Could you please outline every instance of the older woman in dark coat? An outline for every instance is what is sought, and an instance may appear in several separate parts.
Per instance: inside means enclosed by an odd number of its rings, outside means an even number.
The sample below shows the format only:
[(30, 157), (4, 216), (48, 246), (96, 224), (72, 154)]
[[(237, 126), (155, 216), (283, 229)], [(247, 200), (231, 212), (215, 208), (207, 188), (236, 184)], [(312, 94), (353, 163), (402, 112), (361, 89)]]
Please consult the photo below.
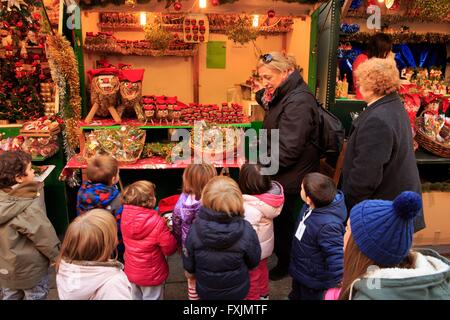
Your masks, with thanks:
[[(413, 191), (421, 194), (421, 185), (414, 152), (411, 125), (403, 104), (397, 92), (400, 85), (399, 75), (393, 59), (385, 59), (373, 58), (361, 64), (356, 72), (361, 93), (368, 106), (353, 123), (346, 151), (343, 170), (343, 186), (348, 212), (356, 204), (367, 199), (394, 200), (402, 191)], [(426, 227), (422, 211), (415, 219), (414, 228), (416, 232)]]
[(274, 219), (274, 228), (275, 242), (274, 251), (278, 259), (278, 265), (270, 271), (270, 280), (277, 280), (287, 275), (295, 223), (296, 203), (300, 201), (300, 193), (301, 181), (307, 173), (319, 171), (319, 152), (312, 142), (318, 139), (318, 113), (316, 100), (299, 73), (294, 57), (283, 53), (273, 52), (261, 56), (258, 65), (258, 72), (261, 78), (264, 89), (258, 91), (256, 97), (259, 104), (265, 108), (266, 112), (262, 128), (268, 129), (268, 148), (274, 157), (274, 149), (270, 143), (271, 129), (279, 129), (279, 170), (272, 178), (277, 181), (283, 186), (285, 193), (285, 202), (280, 216)]

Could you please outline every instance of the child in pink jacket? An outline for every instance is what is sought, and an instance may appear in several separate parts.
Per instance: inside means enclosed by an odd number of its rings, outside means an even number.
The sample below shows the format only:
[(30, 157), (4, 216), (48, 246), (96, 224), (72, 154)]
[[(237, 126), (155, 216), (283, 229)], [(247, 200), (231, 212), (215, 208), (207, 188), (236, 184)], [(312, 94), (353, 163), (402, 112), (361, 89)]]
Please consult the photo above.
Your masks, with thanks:
[(148, 181), (138, 181), (125, 188), (122, 195), (122, 202), (124, 206), (121, 220), (121, 224), (123, 239), (125, 246), (125, 273), (131, 283), (133, 300), (159, 300), (163, 298), (164, 283), (168, 277), (169, 269), (165, 256), (170, 256), (176, 251), (177, 245), (176, 240), (171, 233), (164, 218), (160, 216), (154, 208), (156, 201), (154, 184)]
[(261, 248), (261, 260), (258, 266), (254, 269), (250, 271), (250, 288), (246, 298), (248, 300), (253, 300), (268, 299), (269, 295), (269, 273), (267, 267), (267, 263), (268, 257), (272, 254), (274, 246), (274, 242), (273, 219), (279, 215), (282, 209), (284, 202), (284, 195), (282, 186), (277, 182), (271, 180), (270, 176), (261, 174), (261, 166), (256, 164), (250, 164), (246, 163), (241, 167), (239, 177), (239, 185), (243, 194), (245, 214), (245, 219), (250, 222), (257, 233)]

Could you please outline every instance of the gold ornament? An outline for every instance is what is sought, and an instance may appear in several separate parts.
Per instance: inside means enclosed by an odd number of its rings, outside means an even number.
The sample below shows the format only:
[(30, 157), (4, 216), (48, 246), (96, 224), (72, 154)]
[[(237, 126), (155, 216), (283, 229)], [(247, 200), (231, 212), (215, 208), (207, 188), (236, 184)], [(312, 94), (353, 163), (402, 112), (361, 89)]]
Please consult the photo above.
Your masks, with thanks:
[(125, 5), (126, 5), (130, 7), (134, 7), (136, 4), (136, 0), (125, 0)]

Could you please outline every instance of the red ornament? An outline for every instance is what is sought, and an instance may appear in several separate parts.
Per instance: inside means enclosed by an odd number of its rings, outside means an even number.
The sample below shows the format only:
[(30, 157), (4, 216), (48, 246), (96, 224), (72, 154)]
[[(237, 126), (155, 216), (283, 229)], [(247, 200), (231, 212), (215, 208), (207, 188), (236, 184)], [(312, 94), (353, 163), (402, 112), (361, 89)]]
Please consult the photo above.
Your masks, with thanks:
[(174, 10), (179, 11), (182, 9), (182, 5), (181, 3), (177, 1), (178, 2), (175, 2), (173, 6)]
[(275, 17), (275, 10), (272, 9), (268, 11), (267, 14), (269, 18), (271, 18)]
[(38, 21), (41, 19), (41, 15), (38, 13), (36, 12), (32, 14), (32, 16), (33, 20)]
[(23, 26), (23, 22), (21, 21), (20, 21), (16, 23), (16, 27), (21, 28)]
[(399, 10), (400, 6), (400, 4), (398, 0), (396, 0), (391, 8), (391, 10)]
[(213, 6), (216, 6), (220, 4), (220, 0), (212, 0), (211, 2)]

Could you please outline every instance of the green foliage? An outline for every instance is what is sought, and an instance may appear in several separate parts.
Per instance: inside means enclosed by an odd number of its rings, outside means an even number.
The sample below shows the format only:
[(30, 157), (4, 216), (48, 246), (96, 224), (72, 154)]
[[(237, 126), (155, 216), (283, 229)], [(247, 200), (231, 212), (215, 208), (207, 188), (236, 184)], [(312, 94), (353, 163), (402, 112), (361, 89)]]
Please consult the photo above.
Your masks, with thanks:
[(428, 182), (422, 183), (422, 192), (430, 192), (435, 191), (446, 192), (450, 192), (450, 180), (446, 180), (448, 181), (438, 182), (433, 182), (435, 183)]
[(450, 1), (446, 0), (415, 0), (412, 8), (416, 10), (418, 15), (420, 16), (438, 20), (446, 17), (450, 10)]
[(241, 17), (232, 25), (228, 28), (226, 32), (228, 39), (232, 40), (236, 43), (245, 44), (251, 41), (255, 41), (259, 35), (259, 30), (253, 27), (251, 22), (249, 18), (245, 16), (246, 17)]
[(145, 37), (146, 39), (150, 41), (153, 49), (158, 50), (163, 50), (167, 49), (170, 43), (174, 38), (173, 34), (172, 33), (167, 31), (163, 28), (161, 26), (158, 22), (153, 24), (148, 24), (144, 27)]

